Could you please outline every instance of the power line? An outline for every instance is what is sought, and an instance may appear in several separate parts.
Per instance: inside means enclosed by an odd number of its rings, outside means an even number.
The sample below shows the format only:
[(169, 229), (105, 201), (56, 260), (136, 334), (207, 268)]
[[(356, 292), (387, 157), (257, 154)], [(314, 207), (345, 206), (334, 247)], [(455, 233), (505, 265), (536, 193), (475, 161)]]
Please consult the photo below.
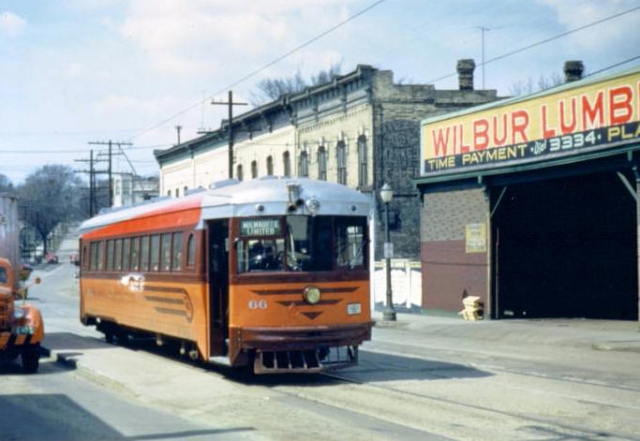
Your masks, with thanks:
[[(51, 149), (35, 150), (7, 150), (0, 148), (0, 152), (4, 154), (49, 154), (53, 153)], [(143, 150), (157, 148), (164, 148), (171, 147), (171, 143), (164, 143), (160, 144), (137, 146), (132, 146), (127, 148), (128, 151), (135, 150)], [(87, 153), (87, 149), (67, 149), (63, 150), (55, 150), (55, 154), (70, 154)]]
[(86, 130), (64, 131), (55, 130), (47, 131), (24, 131), (14, 132), (6, 131), (0, 132), (0, 136), (10, 136), (14, 137), (27, 136), (51, 136), (55, 135), (66, 136), (73, 136), (77, 135), (81, 136), (101, 134), (130, 133), (131, 133), (141, 129), (123, 129), (119, 130)]
[[(605, 22), (639, 10), (640, 6), (638, 6), (590, 23), (570, 30), (554, 36), (504, 54), (487, 60), (482, 64), (483, 66), (490, 63), (495, 62), (519, 53), (550, 42), (566, 36), (600, 24)], [(440, 81), (457, 75), (457, 72), (455, 72), (427, 82), (430, 83), (435, 83)]]
[(612, 69), (639, 59), (640, 59), (640, 55), (633, 57), (617, 63), (609, 66), (587, 74), (585, 77), (593, 76), (608, 70)]
[(165, 119), (155, 124), (132, 135), (128, 140), (130, 141), (138, 137), (167, 123), (201, 105), (205, 101), (212, 99), (217, 95), (240, 84), (292, 55), (302, 49), (310, 45), (374, 8), (388, 0), (378, 0), (330, 28), (273, 60), (260, 68), (253, 71), (209, 96), (209, 98), (200, 101)]

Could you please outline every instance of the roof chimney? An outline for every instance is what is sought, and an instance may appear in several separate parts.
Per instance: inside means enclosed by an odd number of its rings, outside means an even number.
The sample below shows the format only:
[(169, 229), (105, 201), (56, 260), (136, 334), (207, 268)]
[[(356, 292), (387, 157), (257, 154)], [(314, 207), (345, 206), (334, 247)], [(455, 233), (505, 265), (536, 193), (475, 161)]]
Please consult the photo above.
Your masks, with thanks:
[(582, 79), (582, 75), (584, 70), (584, 66), (582, 61), (578, 60), (574, 60), (570, 61), (565, 61), (564, 67), (565, 81), (568, 82), (576, 81)]
[(474, 88), (473, 81), (474, 83), (473, 73), (475, 69), (475, 61), (472, 59), (462, 59), (457, 61), (457, 70), (459, 78), (459, 90), (473, 90)]

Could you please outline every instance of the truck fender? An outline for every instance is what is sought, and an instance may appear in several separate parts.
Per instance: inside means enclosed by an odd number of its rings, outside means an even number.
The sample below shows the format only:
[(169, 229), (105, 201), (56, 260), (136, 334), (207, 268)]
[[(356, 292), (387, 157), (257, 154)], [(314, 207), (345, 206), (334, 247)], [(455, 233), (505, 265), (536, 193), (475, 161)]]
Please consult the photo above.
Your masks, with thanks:
[(26, 325), (33, 327), (33, 333), (31, 337), (31, 343), (33, 344), (42, 341), (44, 337), (44, 324), (41, 313), (39, 309), (32, 305), (27, 304), (20, 306), (23, 310), (25, 314)]

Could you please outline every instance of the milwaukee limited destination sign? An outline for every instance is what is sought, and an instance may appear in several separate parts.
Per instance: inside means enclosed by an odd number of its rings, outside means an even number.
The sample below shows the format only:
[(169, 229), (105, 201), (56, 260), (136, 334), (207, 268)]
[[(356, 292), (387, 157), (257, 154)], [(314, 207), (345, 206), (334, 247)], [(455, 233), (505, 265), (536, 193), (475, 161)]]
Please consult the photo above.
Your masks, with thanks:
[(482, 168), (508, 164), (512, 162), (535, 161), (588, 151), (610, 148), (622, 142), (640, 141), (640, 70), (632, 73), (572, 88), (561, 88), (558, 92), (539, 94), (530, 98), (495, 104), (477, 112), (435, 121), (423, 121), (421, 130), (422, 175), (459, 171), (465, 167)]

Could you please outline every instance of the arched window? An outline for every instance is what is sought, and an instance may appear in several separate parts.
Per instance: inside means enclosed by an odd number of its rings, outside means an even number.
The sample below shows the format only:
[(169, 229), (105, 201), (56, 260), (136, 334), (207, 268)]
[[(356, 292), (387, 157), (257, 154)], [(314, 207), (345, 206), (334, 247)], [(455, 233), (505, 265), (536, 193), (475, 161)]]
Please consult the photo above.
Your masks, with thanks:
[(337, 168), (338, 175), (337, 178), (338, 183), (345, 185), (347, 184), (347, 174), (346, 147), (344, 141), (339, 141), (336, 148)]
[(327, 180), (327, 154), (325, 146), (320, 146), (318, 150), (318, 179), (323, 180)]
[(257, 178), (258, 174), (258, 170), (257, 161), (253, 160), (251, 164), (251, 174), (253, 179)]
[(367, 138), (363, 135), (358, 138), (358, 161), (359, 165), (358, 182), (359, 187), (365, 187), (368, 183), (368, 157)]
[(272, 176), (274, 174), (273, 163), (273, 157), (268, 155), (266, 163), (267, 167), (267, 174), (268, 176)]
[(283, 155), (284, 176), (291, 176), (291, 160), (289, 151), (285, 151)]
[(237, 166), (236, 173), (236, 178), (240, 181), (244, 180), (243, 179), (243, 169), (242, 164), (238, 164)]
[(299, 162), (299, 173), (298, 173), (300, 177), (308, 177), (309, 175), (309, 165), (308, 154), (305, 150), (300, 153)]

